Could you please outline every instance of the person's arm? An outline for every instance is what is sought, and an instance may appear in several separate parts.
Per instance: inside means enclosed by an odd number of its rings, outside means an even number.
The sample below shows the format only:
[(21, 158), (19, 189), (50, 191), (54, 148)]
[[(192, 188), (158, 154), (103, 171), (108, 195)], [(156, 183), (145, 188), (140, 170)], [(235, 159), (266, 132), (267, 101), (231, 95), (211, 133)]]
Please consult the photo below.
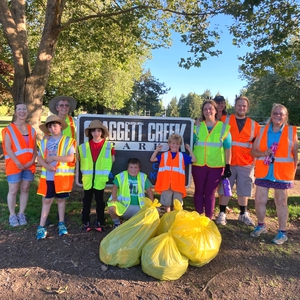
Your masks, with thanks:
[(50, 163), (54, 161), (59, 162), (73, 162), (75, 157), (75, 154), (73, 153), (71, 154), (70, 154), (63, 156), (49, 156), (45, 158), (45, 162), (48, 163)]
[(158, 152), (162, 150), (163, 146), (164, 145), (158, 145), (152, 155), (150, 159), (151, 162), (155, 162), (158, 161), (157, 156)]
[(257, 150), (259, 145), (259, 140), (258, 136), (257, 136), (254, 142), (251, 150), (250, 153), (253, 157), (257, 158), (269, 156), (269, 155), (274, 153), (273, 152), (271, 149), (264, 150), (266, 151), (261, 151)]
[(8, 134), (6, 132), (5, 137), (5, 149), (7, 153), (7, 154), (12, 160), (16, 165), (19, 170), (23, 170), (25, 169), (24, 165), (20, 162), (14, 153), (12, 149), (11, 139), (10, 138)]
[(34, 139), (34, 142), (33, 155), (32, 159), (24, 165), (25, 170), (26, 169), (30, 167), (34, 164), (35, 164), (35, 162), (37, 155), (37, 148), (36, 139)]
[(118, 201), (117, 196), (118, 187), (115, 183), (112, 188), (112, 192), (111, 196), (112, 194), (112, 199), (108, 201)]
[(189, 145), (187, 144), (185, 144), (185, 147), (188, 151), (191, 157), (191, 161), (194, 162), (198, 161), (197, 160), (194, 154), (191, 150)]
[(49, 171), (54, 172), (56, 171), (56, 167), (49, 164), (44, 160), (42, 156), (38, 155), (37, 158), (38, 163), (43, 167), (47, 169)]
[(152, 191), (151, 187), (150, 187), (146, 189), (146, 193), (147, 193), (149, 199), (153, 201), (154, 199), (153, 191)]
[(114, 164), (115, 160), (115, 155), (112, 155), (112, 161)]
[(298, 160), (298, 147), (299, 149), (298, 141), (297, 132), (294, 137), (294, 146), (293, 150), (294, 158), (294, 162), (295, 174), (297, 170)]

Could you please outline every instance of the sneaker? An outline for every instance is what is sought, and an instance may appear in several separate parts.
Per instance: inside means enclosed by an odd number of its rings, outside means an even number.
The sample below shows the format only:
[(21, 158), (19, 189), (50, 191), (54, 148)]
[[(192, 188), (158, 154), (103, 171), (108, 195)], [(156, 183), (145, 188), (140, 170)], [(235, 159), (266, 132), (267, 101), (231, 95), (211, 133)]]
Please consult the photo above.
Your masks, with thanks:
[(218, 224), (225, 225), (227, 224), (226, 218), (226, 214), (224, 212), (220, 212), (216, 220), (217, 225)]
[(284, 242), (288, 240), (288, 239), (287, 235), (279, 230), (277, 234), (273, 240), (271, 241), (274, 243), (278, 245), (282, 245)]
[(255, 225), (253, 221), (250, 217), (249, 213), (247, 212), (245, 212), (245, 213), (241, 215), (241, 214), (239, 215), (238, 220), (239, 221), (247, 225), (248, 226), (253, 226)]
[(22, 225), (27, 225), (27, 221), (26, 217), (24, 213), (18, 213), (17, 217), (19, 222), (19, 225), (24, 226)]
[(94, 228), (95, 230), (99, 232), (103, 232), (104, 231), (104, 227), (103, 224), (102, 226), (100, 222), (96, 222), (96, 224)]
[(45, 239), (47, 237), (47, 233), (46, 228), (42, 226), (38, 226), (36, 234), (36, 239), (38, 240)]
[(69, 233), (68, 232), (64, 222), (59, 222), (58, 224), (58, 228), (59, 236), (65, 235)]
[(267, 233), (267, 229), (265, 225), (259, 226), (258, 224), (256, 227), (255, 225), (254, 231), (253, 231), (249, 234), (253, 237), (258, 237), (263, 233)]
[(9, 217), (9, 222), (10, 226), (15, 227), (16, 227), (20, 225), (18, 219), (16, 215), (13, 215)]
[(89, 222), (88, 221), (85, 225), (84, 223), (82, 229), (86, 231), (87, 232), (91, 231), (92, 229), (92, 227), (91, 227)]

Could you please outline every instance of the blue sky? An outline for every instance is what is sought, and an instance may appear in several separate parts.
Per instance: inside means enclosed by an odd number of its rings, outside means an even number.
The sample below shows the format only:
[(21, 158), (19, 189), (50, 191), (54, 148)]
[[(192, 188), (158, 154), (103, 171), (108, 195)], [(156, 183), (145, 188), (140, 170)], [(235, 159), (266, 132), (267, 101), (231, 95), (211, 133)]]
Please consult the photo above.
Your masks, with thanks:
[(242, 62), (238, 60), (238, 56), (242, 56), (250, 49), (246, 47), (239, 48), (232, 45), (232, 37), (225, 26), (226, 23), (230, 22), (230, 18), (225, 16), (219, 16), (214, 23), (217, 22), (222, 30), (221, 38), (217, 48), (224, 52), (218, 57), (210, 57), (202, 63), (201, 68), (191, 68), (187, 70), (178, 66), (181, 57), (188, 57), (188, 47), (180, 42), (180, 36), (173, 36), (174, 41), (172, 47), (168, 49), (157, 49), (152, 52), (153, 59), (145, 65), (145, 69), (149, 69), (154, 77), (171, 89), (167, 94), (163, 96), (163, 104), (166, 106), (174, 96), (178, 98), (183, 94), (186, 95), (191, 92), (201, 94), (208, 88), (213, 95), (219, 93), (229, 100), (230, 104), (234, 102), (235, 96), (248, 83), (241, 79), (238, 71), (238, 67)]

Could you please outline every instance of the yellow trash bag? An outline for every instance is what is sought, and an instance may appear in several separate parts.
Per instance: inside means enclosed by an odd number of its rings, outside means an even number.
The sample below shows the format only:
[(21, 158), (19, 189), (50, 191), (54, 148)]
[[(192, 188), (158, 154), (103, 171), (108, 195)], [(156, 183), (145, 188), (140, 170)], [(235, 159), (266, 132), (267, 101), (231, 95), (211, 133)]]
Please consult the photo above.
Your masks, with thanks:
[(164, 214), (161, 218), (161, 220), (157, 230), (157, 234), (155, 235), (160, 235), (160, 234), (168, 232), (172, 225), (175, 220), (177, 213), (183, 209), (182, 206), (181, 202), (177, 199), (174, 199), (174, 210), (170, 212)]
[[(222, 239), (221, 235), (215, 223), (205, 216), (204, 215), (200, 215), (196, 212), (190, 212), (182, 211), (182, 214), (178, 214), (171, 228), (172, 235), (177, 245), (180, 252), (188, 258), (190, 259), (189, 263), (190, 265), (200, 267), (210, 262), (218, 254)], [(187, 222), (190, 218), (190, 223)], [(182, 216), (185, 214), (185, 217)]]
[(145, 205), (142, 209), (127, 221), (113, 230), (101, 241), (99, 251), (100, 260), (104, 263), (109, 265), (118, 266), (122, 268), (130, 267), (139, 264), (142, 249), (149, 239), (155, 235), (160, 221), (157, 209), (160, 205), (156, 199), (152, 202), (149, 198), (144, 198)]
[(188, 259), (180, 253), (172, 236), (171, 233), (164, 233), (149, 240), (142, 250), (141, 263), (143, 272), (151, 276), (160, 280), (176, 280), (180, 278), (186, 271), (188, 267)]

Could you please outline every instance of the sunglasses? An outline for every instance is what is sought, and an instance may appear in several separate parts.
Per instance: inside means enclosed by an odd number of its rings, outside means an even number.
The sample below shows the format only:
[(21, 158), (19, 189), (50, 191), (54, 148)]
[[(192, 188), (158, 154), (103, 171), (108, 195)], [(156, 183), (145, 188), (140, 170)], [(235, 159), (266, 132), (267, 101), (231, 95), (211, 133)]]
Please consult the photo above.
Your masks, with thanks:
[(59, 104), (59, 107), (66, 107), (66, 108), (71, 106), (69, 105), (71, 104)]

